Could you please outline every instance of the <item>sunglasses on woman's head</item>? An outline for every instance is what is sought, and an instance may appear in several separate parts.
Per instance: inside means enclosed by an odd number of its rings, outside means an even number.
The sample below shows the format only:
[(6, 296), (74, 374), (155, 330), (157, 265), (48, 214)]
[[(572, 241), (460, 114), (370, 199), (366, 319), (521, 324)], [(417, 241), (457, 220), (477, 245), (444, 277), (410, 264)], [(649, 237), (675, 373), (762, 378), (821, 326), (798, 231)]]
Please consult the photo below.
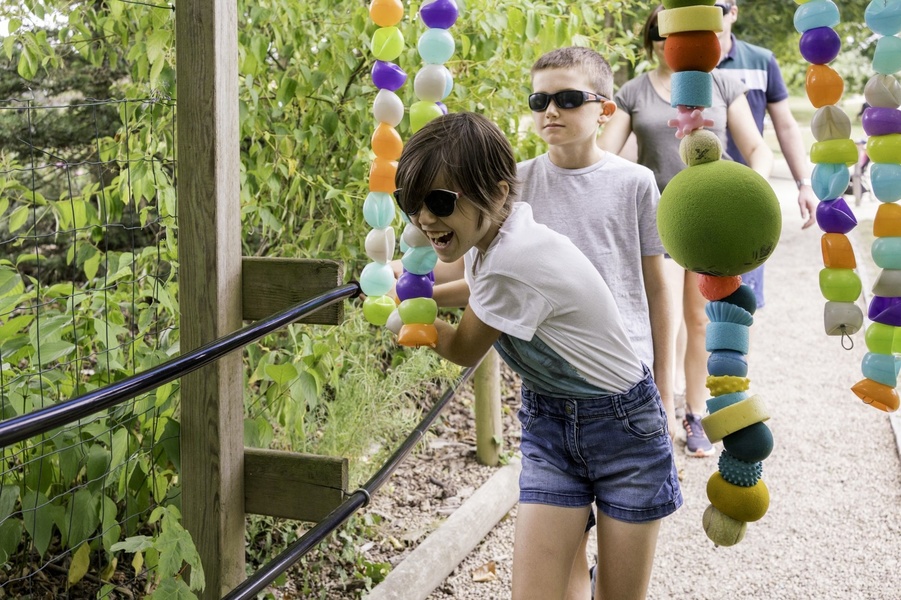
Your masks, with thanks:
[(402, 189), (397, 189), (394, 193), (395, 200), (402, 211), (406, 214), (411, 217), (419, 213), (423, 204), (435, 217), (447, 217), (454, 213), (456, 202), (460, 195), (459, 193), (453, 191), (442, 189), (433, 189), (426, 193), (422, 203), (413, 210), (407, 210), (402, 201)]
[(724, 16), (730, 12), (731, 10), (731, 4), (719, 3), (714, 4), (714, 5), (722, 10)]
[(552, 99), (557, 107), (561, 109), (572, 109), (580, 107), (586, 102), (600, 102), (607, 99), (605, 96), (589, 92), (574, 90), (565, 90), (553, 94), (541, 93), (534, 93), (529, 96), (529, 106), (532, 111), (539, 112), (545, 111)]

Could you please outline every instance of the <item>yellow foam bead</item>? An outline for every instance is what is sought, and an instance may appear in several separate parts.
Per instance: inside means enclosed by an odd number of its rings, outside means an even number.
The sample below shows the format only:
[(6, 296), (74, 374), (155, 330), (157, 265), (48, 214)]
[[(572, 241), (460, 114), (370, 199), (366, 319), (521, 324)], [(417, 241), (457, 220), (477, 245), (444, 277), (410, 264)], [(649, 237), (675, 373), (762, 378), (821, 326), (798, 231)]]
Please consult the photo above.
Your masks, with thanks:
[(658, 13), (658, 28), (660, 35), (665, 36), (675, 33), (690, 31), (708, 31), (721, 32), (723, 28), (723, 12), (718, 6), (704, 6), (696, 5), (664, 10)]
[(728, 375), (724, 376), (708, 376), (705, 385), (710, 391), (712, 396), (717, 396), (742, 391), (746, 391), (749, 387), (750, 380), (745, 377), (731, 376)]
[(753, 522), (759, 520), (766, 514), (769, 504), (769, 494), (768, 489), (763, 480), (759, 480), (754, 486), (746, 487), (734, 485), (725, 480), (719, 472), (712, 475), (708, 481), (707, 488), (708, 498), (713, 506), (725, 515), (740, 522)]
[(725, 407), (702, 418), (702, 426), (709, 440), (713, 443), (719, 442), (727, 436), (751, 425), (768, 420), (769, 415), (759, 395), (755, 395)]

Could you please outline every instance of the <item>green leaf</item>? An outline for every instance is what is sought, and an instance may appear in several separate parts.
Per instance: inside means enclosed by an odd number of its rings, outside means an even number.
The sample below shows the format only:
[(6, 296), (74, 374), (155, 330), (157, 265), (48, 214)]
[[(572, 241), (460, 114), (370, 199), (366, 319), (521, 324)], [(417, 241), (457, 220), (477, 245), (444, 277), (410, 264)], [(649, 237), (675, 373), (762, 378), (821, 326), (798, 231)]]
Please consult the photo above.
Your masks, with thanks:
[(113, 544), (110, 550), (114, 552), (123, 551), (129, 553), (135, 553), (142, 552), (153, 547), (154, 538), (147, 536), (140, 535), (138, 536), (131, 536), (120, 542)]
[(288, 362), (289, 363), (275, 364), (271, 364), (266, 367), (265, 372), (268, 377), (274, 382), (279, 385), (285, 385), (297, 377), (298, 373), (297, 369), (293, 364)]
[(151, 600), (197, 600), (197, 597), (191, 591), (185, 582), (180, 579), (164, 579), (148, 598)]
[(0, 485), (0, 521), (4, 520), (12, 513), (19, 496), (19, 490), (18, 486), (10, 484)]
[(65, 518), (66, 529), (63, 533), (67, 540), (67, 546), (71, 548), (87, 540), (95, 531), (100, 523), (100, 517), (98, 509), (98, 498), (87, 489), (79, 489), (71, 498)]
[(27, 490), (22, 500), (22, 520), (27, 533), (31, 536), (35, 549), (42, 558), (49, 545), (57, 511), (52, 509), (62, 510), (61, 507), (53, 507), (44, 494)]
[(21, 229), (26, 224), (31, 213), (31, 207), (24, 204), (19, 206), (10, 214), (8, 228), (11, 234)]
[(67, 357), (75, 352), (75, 345), (71, 343), (63, 341), (52, 341), (40, 344), (40, 364), (44, 365), (61, 359)]

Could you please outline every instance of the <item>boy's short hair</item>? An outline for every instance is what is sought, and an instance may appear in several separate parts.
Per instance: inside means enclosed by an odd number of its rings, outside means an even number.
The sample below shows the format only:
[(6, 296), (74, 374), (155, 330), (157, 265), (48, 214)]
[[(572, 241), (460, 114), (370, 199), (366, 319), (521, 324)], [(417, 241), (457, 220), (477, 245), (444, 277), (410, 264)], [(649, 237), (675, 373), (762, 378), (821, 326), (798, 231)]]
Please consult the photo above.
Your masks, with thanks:
[[(442, 176), (448, 186), (452, 186), (476, 206), (480, 213), (479, 226), (484, 218), (499, 224), (507, 217), (518, 190), (517, 168), (512, 146), (498, 126), (478, 113), (459, 112), (444, 115), (431, 120), (407, 141), (398, 162), (396, 184), (401, 191), (399, 201), (403, 210), (408, 213), (421, 209), (424, 196), (433, 188), (434, 181)], [(501, 181), (507, 182), (510, 190), (505, 199), (501, 200)]]
[(581, 69), (588, 77), (594, 90), (588, 90), (608, 98), (613, 98), (613, 81), (612, 70), (608, 62), (597, 52), (589, 48), (572, 46), (556, 49), (541, 56), (534, 64), (531, 69), (531, 75), (534, 76), (536, 72), (551, 69)]

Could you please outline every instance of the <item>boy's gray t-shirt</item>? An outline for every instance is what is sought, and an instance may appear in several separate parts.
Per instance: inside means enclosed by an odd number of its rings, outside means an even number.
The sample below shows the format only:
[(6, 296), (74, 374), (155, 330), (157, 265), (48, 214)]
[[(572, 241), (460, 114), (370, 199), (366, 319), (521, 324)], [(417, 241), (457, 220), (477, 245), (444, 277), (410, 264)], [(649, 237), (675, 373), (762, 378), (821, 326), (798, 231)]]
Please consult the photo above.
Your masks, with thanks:
[[(631, 116), (631, 129), (635, 133), (637, 144), (637, 162), (649, 168), (654, 172), (658, 187), (662, 191), (671, 179), (686, 167), (679, 155), (680, 140), (675, 137), (675, 129), (666, 125), (667, 121), (676, 116), (676, 109), (672, 108), (669, 101), (663, 99), (653, 87), (649, 75), (645, 73), (623, 85), (613, 98), (618, 108)], [(712, 72), (713, 81), (712, 106), (704, 109), (704, 117), (714, 121), (714, 125), (706, 129), (716, 134), (725, 150), (727, 146), (727, 108), (740, 95), (746, 92), (746, 86), (738, 79), (715, 68)], [(726, 159), (733, 159), (723, 152)]]
[[(547, 154), (518, 164), (518, 174), (521, 185), (520, 200), (530, 203), (535, 220), (568, 237), (589, 259), (601, 274), (611, 291), (630, 340), (639, 358), (649, 366), (653, 366), (653, 348), (647, 300), (642, 273), (641, 257), (663, 254), (664, 250), (657, 231), (656, 214), (659, 194), (652, 172), (647, 168), (605, 151), (603, 158), (595, 164), (581, 169), (564, 169), (553, 165)], [(560, 270), (567, 269), (567, 264), (560, 264)]]

